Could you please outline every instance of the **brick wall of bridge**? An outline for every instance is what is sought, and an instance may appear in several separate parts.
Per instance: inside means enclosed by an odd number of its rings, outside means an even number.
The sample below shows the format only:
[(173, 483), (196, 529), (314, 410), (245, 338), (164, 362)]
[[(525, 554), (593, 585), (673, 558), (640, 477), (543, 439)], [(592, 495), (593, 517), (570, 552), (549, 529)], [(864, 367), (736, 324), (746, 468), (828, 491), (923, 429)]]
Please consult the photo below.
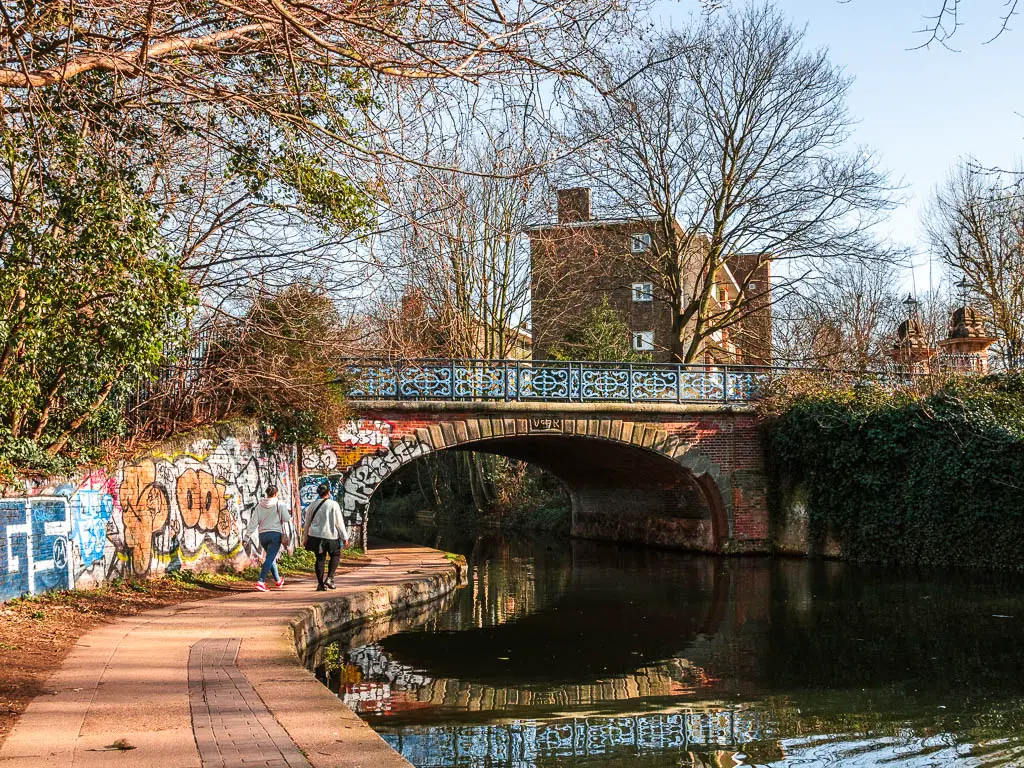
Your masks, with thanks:
[(300, 499), (308, 507), (319, 483), (328, 481), (350, 520), (364, 537), (368, 501), (378, 486), (398, 468), (429, 453), (442, 450), (479, 450), (524, 460), (551, 471), (563, 481), (573, 502), (573, 535), (706, 551), (739, 552), (768, 550), (769, 527), (762, 448), (758, 417), (748, 410), (682, 406), (664, 407), (502, 403), (377, 403), (356, 405), (358, 419), (338, 426), (329, 444), (303, 454)]

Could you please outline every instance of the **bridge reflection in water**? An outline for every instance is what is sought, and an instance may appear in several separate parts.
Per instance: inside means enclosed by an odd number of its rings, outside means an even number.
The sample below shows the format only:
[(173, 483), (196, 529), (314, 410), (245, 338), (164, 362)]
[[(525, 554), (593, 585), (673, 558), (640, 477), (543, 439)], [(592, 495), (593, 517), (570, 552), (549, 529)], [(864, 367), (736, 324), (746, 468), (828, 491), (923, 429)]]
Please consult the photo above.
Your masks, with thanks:
[[(351, 708), (370, 721), (384, 739), (419, 768), (454, 766), (480, 768), (537, 768), (602, 760), (600, 765), (662, 765), (669, 755), (673, 766), (729, 766), (743, 764), (732, 756), (746, 745), (766, 738), (759, 713), (746, 708), (727, 708), (708, 703), (721, 679), (712, 679), (703, 665), (727, 650), (712, 637), (724, 619), (719, 561), (703, 558), (680, 559), (664, 554), (618, 553), (601, 546), (574, 545), (570, 565), (563, 548), (535, 547), (525, 559), (517, 546), (476, 541), (468, 588), (439, 605), (415, 608), (403, 614), (376, 620), (322, 648), (311, 662), (327, 685)], [(641, 578), (658, 597), (638, 600), (635, 608), (619, 605), (614, 627), (605, 627), (603, 643), (580, 643), (580, 631), (608, 620), (610, 605), (602, 596), (610, 591), (638, 596), (644, 592), (614, 567), (617, 556), (624, 557), (632, 578)], [(690, 603), (692, 620), (656, 608), (681, 601)], [(524, 644), (541, 649), (541, 653), (506, 659)], [(693, 706), (681, 704), (680, 698), (695, 697)]]
[[(690, 760), (679, 765), (723, 765), (720, 759), (713, 762), (691, 751), (721, 750), (761, 740), (757, 714), (722, 710), (712, 712), (573, 718), (550, 722), (519, 721), (481, 725), (435, 725), (413, 728), (380, 728), (381, 736), (397, 751), (419, 768), (445, 768), (449, 766), (477, 766), (491, 768), (533, 768), (551, 761), (584, 758), (620, 758), (624, 764), (636, 765), (635, 759), (673, 751)], [(732, 764), (742, 764), (738, 755)]]
[[(576, 542), (566, 548), (548, 540), (531, 545), (482, 539), (457, 547), (471, 556), (470, 586), (443, 602), (369, 624), (320, 648), (312, 663), (321, 678), (418, 768), (653, 768), (763, 766), (822, 768), (1024, 767), (1024, 621), (1024, 589), (1016, 576), (893, 570), (830, 562), (721, 560)], [(454, 549), (446, 538), (435, 545)]]

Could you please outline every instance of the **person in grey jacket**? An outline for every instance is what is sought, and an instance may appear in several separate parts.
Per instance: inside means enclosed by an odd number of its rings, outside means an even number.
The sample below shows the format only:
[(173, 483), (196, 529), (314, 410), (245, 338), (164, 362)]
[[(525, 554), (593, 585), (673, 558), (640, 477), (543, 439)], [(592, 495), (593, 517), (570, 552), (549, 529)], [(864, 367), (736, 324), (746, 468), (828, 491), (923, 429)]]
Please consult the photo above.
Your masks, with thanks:
[[(306, 509), (306, 520), (304, 528), (304, 547), (315, 554), (315, 570), (318, 582), (317, 591), (335, 589), (334, 576), (340, 560), (340, 551), (343, 545), (347, 547), (349, 535), (340, 506), (330, 496), (330, 490), (327, 484), (322, 484), (317, 488), (318, 498)], [(330, 559), (327, 564), (328, 555)]]
[(265, 551), (265, 558), (255, 588), (260, 591), (268, 591), (265, 580), (272, 572), (277, 588), (283, 587), (284, 581), (279, 572), (276, 560), (281, 549), (290, 520), (290, 514), (287, 505), (278, 498), (277, 487), (269, 486), (266, 492), (266, 497), (257, 504), (254, 511), (255, 523), (257, 527), (260, 547)]

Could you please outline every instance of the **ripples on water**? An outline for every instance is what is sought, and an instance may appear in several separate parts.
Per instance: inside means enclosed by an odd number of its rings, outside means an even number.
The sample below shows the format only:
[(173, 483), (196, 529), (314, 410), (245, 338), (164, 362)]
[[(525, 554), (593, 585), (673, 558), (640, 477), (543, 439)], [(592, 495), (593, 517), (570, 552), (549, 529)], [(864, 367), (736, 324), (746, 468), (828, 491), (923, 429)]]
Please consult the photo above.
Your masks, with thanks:
[(510, 768), (734, 766), (1024, 766), (1024, 586), (1016, 576), (892, 571), (827, 562), (716, 559), (595, 544), (481, 539), (464, 548), (471, 561), (469, 585), (441, 603), (376, 622), (324, 644), (311, 662), (320, 678), (414, 765), (423, 768)]

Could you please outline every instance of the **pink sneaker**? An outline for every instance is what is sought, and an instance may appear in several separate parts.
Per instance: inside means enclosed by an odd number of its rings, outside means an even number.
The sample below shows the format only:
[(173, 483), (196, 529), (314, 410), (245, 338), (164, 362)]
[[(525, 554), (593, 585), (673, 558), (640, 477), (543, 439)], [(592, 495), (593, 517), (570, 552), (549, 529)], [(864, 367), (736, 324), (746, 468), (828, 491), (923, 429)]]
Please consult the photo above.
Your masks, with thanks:
[(276, 581), (276, 586), (277, 588), (281, 588), (284, 586), (285, 582), (283, 578), (283, 577)]
[(269, 591), (267, 587), (263, 581), (257, 581), (254, 588), (258, 591), (266, 592)]

